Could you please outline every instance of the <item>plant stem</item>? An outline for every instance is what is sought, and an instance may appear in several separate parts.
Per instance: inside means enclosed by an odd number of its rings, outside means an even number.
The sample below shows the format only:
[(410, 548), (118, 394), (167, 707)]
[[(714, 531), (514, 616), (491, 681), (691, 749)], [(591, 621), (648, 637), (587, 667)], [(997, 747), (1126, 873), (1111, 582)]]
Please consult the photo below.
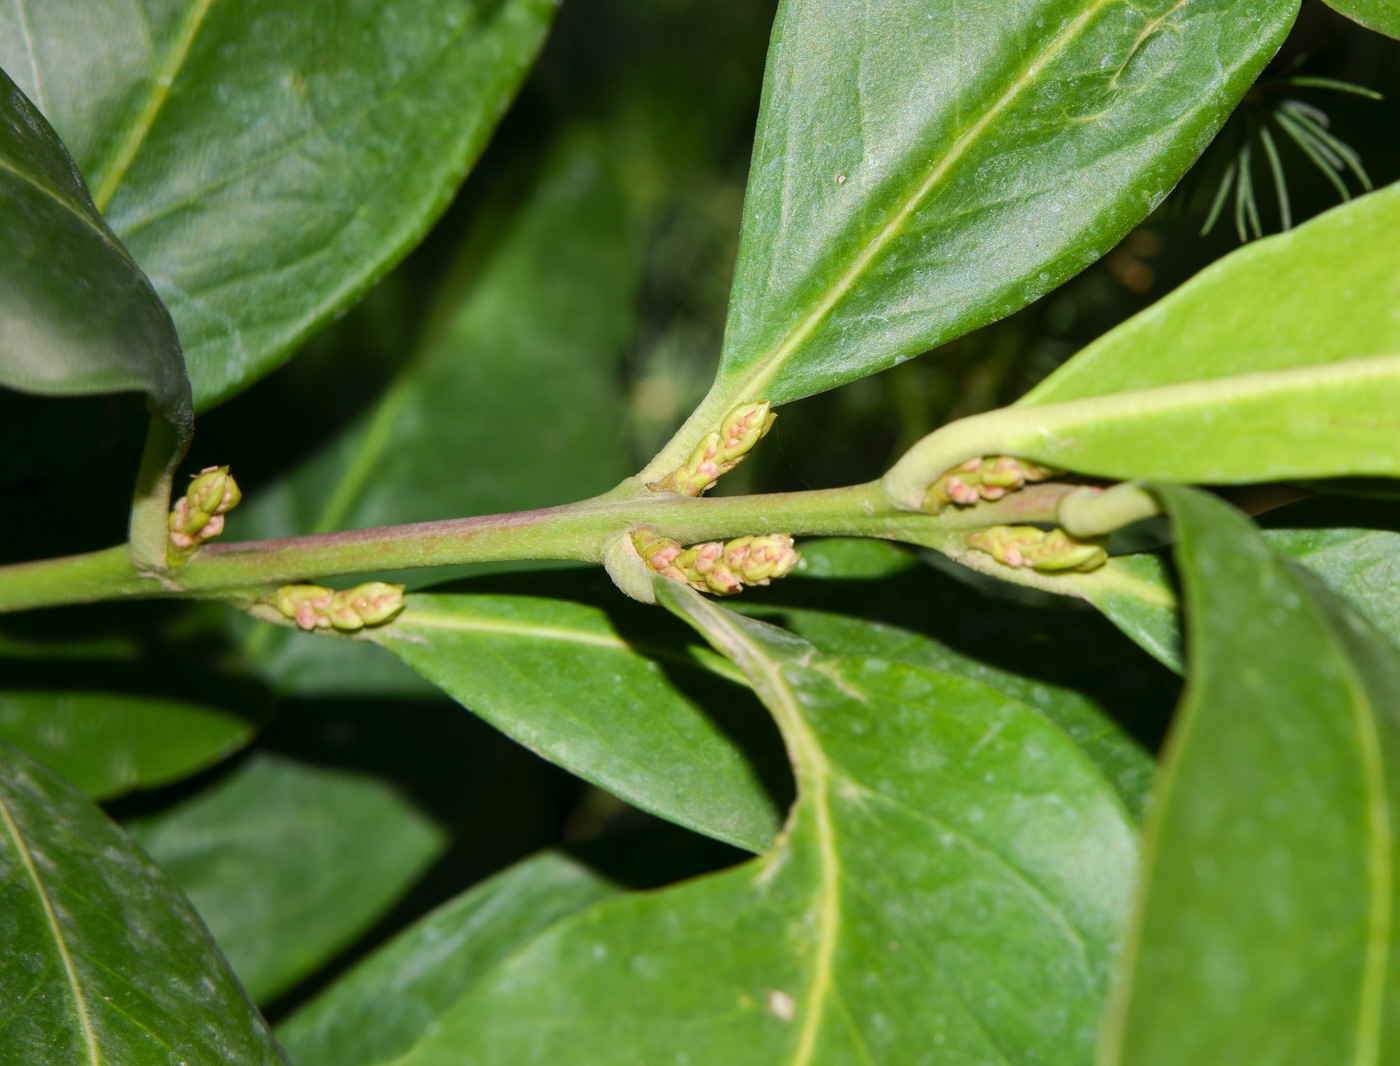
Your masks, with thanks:
[(153, 412), (135, 485), (129, 523), (129, 552), (135, 564), (144, 570), (163, 570), (167, 568), (168, 522), (175, 472), (189, 445), (189, 435)]
[(564, 559), (599, 562), (610, 535), (644, 525), (685, 544), (758, 533), (781, 532), (809, 536), (863, 536), (927, 543), (938, 536), (1003, 523), (1053, 521), (1057, 501), (1075, 486), (1047, 483), (965, 510), (952, 508), (937, 516), (897, 510), (877, 481), (843, 488), (792, 493), (694, 499), (672, 494), (654, 494), (628, 499), (609, 495), (564, 506), (515, 513), (260, 541), (206, 545), (181, 568), (157, 577), (139, 571), (123, 546), (78, 556), (0, 567), (0, 612), (55, 605), (140, 597), (253, 598), (284, 584), (334, 576), (502, 560)]

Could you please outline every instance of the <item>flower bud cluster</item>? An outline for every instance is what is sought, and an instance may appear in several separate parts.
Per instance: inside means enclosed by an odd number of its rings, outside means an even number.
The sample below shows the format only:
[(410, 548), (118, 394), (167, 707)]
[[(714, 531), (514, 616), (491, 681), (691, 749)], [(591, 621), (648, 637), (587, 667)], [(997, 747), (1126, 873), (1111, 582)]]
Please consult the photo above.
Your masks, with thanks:
[(937, 514), (949, 505), (972, 506), (983, 500), (994, 501), (1031, 483), (1047, 480), (1056, 473), (1054, 469), (1008, 455), (971, 459), (943, 475), (929, 488), (924, 501), (924, 511)]
[(1086, 572), (1101, 568), (1109, 557), (1102, 543), (1107, 539), (1087, 540), (1072, 537), (1062, 529), (1044, 530), (1031, 526), (995, 526), (966, 536), (966, 541), (972, 547), (987, 553), (1004, 565), (1015, 568), (1028, 568), (1047, 573)]
[(738, 406), (726, 416), (719, 430), (708, 434), (697, 446), (686, 463), (649, 487), (658, 491), (669, 491), (696, 498), (714, 485), (719, 477), (736, 467), (768, 432), (777, 417), (767, 400)]
[(687, 583), (699, 591), (725, 595), (737, 594), (745, 585), (765, 585), (790, 573), (801, 559), (791, 537), (784, 534), (742, 537), (726, 542), (706, 542), (687, 548), (646, 528), (633, 531), (632, 539), (639, 555), (649, 568), (669, 578)]
[(369, 582), (350, 589), (338, 591), (315, 585), (288, 585), (278, 589), (273, 604), (283, 616), (294, 621), (301, 629), (309, 631), (319, 628), (332, 628), (344, 631), (352, 631), (386, 622), (404, 607), (404, 586), (379, 582)]
[(168, 521), (170, 542), (175, 548), (187, 551), (220, 534), (224, 527), (224, 515), (238, 505), (241, 499), (241, 491), (229, 473), (228, 467), (207, 467), (193, 478), (185, 496), (178, 499), (172, 508)]

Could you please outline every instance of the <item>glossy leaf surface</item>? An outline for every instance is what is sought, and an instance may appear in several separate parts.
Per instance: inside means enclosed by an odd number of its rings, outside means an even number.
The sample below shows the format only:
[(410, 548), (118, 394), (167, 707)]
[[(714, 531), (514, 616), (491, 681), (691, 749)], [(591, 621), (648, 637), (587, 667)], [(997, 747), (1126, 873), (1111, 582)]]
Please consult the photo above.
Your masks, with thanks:
[(843, 614), (790, 608), (757, 608), (738, 605), (746, 615), (774, 619), (828, 656), (866, 656), (954, 674), (989, 686), (1037, 710), (1063, 730), (1099, 768), (1135, 817), (1140, 817), (1154, 769), (1153, 758), (1102, 709), (1087, 697), (1070, 689), (1041, 682), (982, 662), (924, 635)]
[(278, 1028), (278, 1038), (298, 1066), (385, 1066), (407, 1052), (451, 1006), (469, 992), (493, 967), (555, 922), (621, 891), (616, 884), (561, 852), (544, 852), (521, 862), (438, 908), (366, 959)]
[(285, 4), (280, 1), (58, 0), (42, 4), (10, 4), (0, 11), (0, 61), (63, 137), (94, 192), (95, 201), (169, 305), (185, 346), (197, 406), (207, 408), (276, 366), (310, 332), (358, 296), (427, 230), (482, 147), (533, 58), (555, 9), (553, 0), (377, 0), (364, 4)]
[(786, 402), (874, 372), (1007, 314), (1055, 287), (1105, 253), (1170, 190), (1278, 47), (1296, 12), (1294, 3), (1229, 0), (1157, 0), (1136, 6), (1093, 0), (1043, 0), (1017, 5), (910, 0), (876, 5), (824, 0), (787, 0), (775, 20), (719, 383), (727, 402), (758, 396)]
[(1371, 30), (1396, 38), (1400, 38), (1400, 5), (1393, 0), (1327, 0), (1331, 7)]
[(247, 744), (255, 732), (247, 720), (199, 705), (119, 694), (84, 692), (0, 691), (0, 740), (37, 759), (95, 799), (109, 799), (139, 788), (151, 788), (175, 782), (210, 766)]
[(316, 457), (236, 515), (238, 536), (275, 536), (431, 520), (540, 507), (605, 491), (626, 475), (620, 364), (636, 318), (637, 251), (628, 231), (626, 205), (603, 138), (593, 131), (576, 130), (552, 154), (518, 206), (506, 201), (481, 219), (433, 307), (417, 351), (373, 410)]
[(610, 613), (586, 604), (540, 597), (418, 594), (393, 624), (375, 631), (373, 638), (473, 712), (530, 749), (637, 806), (705, 834), (756, 852), (767, 848), (780, 823), (790, 787), (780, 745), (765, 715), (742, 686), (704, 669), (670, 627), (656, 628), (654, 613), (649, 631), (621, 627)]
[[(373, 409), (315, 456), (269, 487), (232, 516), (230, 535), (249, 539), (511, 511), (553, 504), (606, 491), (628, 473), (620, 365), (635, 323), (639, 249), (629, 227), (623, 191), (604, 138), (595, 131), (576, 128), (553, 152), (517, 205), (506, 201), (483, 215), (437, 299), (417, 351)], [(326, 641), (280, 630), (252, 638), (255, 660), (281, 686), (301, 693), (376, 689), (412, 693), (412, 676), (362, 644)], [(436, 570), (427, 579), (447, 580), (452, 574)]]
[(251, 996), (265, 1002), (326, 961), (378, 918), (418, 877), (444, 847), (444, 833), (386, 785), (361, 775), (306, 766), (261, 754), (223, 780), (169, 810), (136, 821), (129, 827), (133, 836), (185, 891)]
[(0, 69), (0, 249), (0, 384), (26, 392), (67, 395), (137, 391), (148, 393), (154, 408), (173, 424), (187, 429), (191, 418), (190, 391), (180, 347), (171, 319), (148, 279), (100, 216), (71, 158), (47, 121)]
[(1092, 1044), (1111, 943), (1118, 931), (1134, 864), (1133, 833), (1120, 802), (1081, 752), (1035, 711), (973, 681), (875, 659), (823, 659), (804, 641), (739, 617), (670, 585), (719, 646), (741, 662), (779, 720), (797, 763), (803, 795), (782, 838), (766, 858), (661, 892), (627, 896), (563, 921), (500, 967), (401, 1062), (406, 1066), (475, 1063), (564, 1063), (670, 1060), (681, 1042), (692, 1061), (744, 1063), (1040, 1061), (1084, 1062)]
[(1400, 354), (1400, 322), (1390, 311), (1400, 298), (1400, 256), (1389, 244), (1371, 238), (1400, 226), (1400, 187), (1398, 183), (1336, 208), (1291, 231), (1248, 244), (1206, 268), (1181, 287), (1085, 348), (1020, 401), (1022, 407), (1064, 402), (1078, 398)]
[(1149, 817), (1145, 846), (1145, 885), (1102, 1060), (1108, 1063), (1230, 1062), (1239, 1064), (1388, 1061), (1400, 1035), (1400, 1018), (1393, 991), (1397, 963), (1395, 837), (1400, 751), (1400, 653), (1346, 604), (1269, 546), (1247, 519), (1225, 503), (1191, 489), (1161, 489), (1176, 527), (1176, 560), (1185, 585), (1190, 677)]
[(968, 457), (1005, 452), (1104, 477), (1211, 483), (1241, 483), (1297, 477), (1400, 473), (1395, 411), (1400, 400), (1400, 321), (1390, 311), (1400, 297), (1400, 255), (1369, 235), (1400, 226), (1400, 184), (1339, 207), (1289, 233), (1248, 245), (1203, 271), (1181, 288), (1083, 350), (1013, 407), (955, 423), (925, 438), (887, 475), (886, 484), (900, 501), (915, 507), (929, 481)]
[(100, 810), (54, 773), (0, 744), (0, 936), (6, 948), (0, 956), (0, 1061), (63, 1066), (119, 1063), (123, 1066), (228, 1066), (286, 1066), (269, 1031), (241, 989), (194, 912), (173, 883)]

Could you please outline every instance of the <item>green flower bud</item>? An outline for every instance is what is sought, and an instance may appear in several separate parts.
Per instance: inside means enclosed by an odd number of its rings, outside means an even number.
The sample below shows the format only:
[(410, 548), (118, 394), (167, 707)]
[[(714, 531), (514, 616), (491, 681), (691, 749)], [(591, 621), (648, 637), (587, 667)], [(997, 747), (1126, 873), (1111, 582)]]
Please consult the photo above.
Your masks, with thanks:
[(369, 582), (348, 590), (347, 597), (349, 605), (365, 625), (374, 626), (389, 620), (404, 607), (404, 585), (379, 582)]
[(329, 602), (320, 612), (328, 621), (330, 626), (343, 631), (354, 631), (363, 627), (364, 621), (349, 602), (354, 590), (343, 590), (333, 594)]
[(1107, 560), (1107, 553), (1101, 542), (1072, 538), (1062, 529), (1047, 531), (1032, 526), (996, 526), (969, 535), (966, 539), (969, 545), (990, 555), (1004, 565), (1015, 568), (1029, 568), (1048, 573), (1075, 571), (1087, 572), (1101, 567)]
[(648, 567), (659, 572), (664, 571), (673, 564), (682, 551), (681, 545), (675, 541), (662, 537), (651, 529), (643, 527), (633, 531), (632, 538), (633, 544), (639, 556)]
[(331, 589), (314, 585), (288, 585), (280, 588), (275, 595), (273, 604), (284, 617), (294, 620), (301, 629), (309, 631), (319, 627), (328, 627), (331, 623), (324, 613), (335, 593)]
[(740, 405), (730, 412), (723, 421), (719, 435), (719, 457), (726, 461), (733, 461), (747, 454), (768, 432), (776, 418), (768, 400)]
[(191, 508), (212, 515), (221, 515), (233, 509), (241, 500), (241, 492), (228, 471), (228, 466), (206, 468), (192, 480), (187, 493)]
[(705, 575), (706, 590), (711, 591), (718, 595), (731, 595), (740, 592), (743, 587), (743, 582), (724, 562), (716, 562)]

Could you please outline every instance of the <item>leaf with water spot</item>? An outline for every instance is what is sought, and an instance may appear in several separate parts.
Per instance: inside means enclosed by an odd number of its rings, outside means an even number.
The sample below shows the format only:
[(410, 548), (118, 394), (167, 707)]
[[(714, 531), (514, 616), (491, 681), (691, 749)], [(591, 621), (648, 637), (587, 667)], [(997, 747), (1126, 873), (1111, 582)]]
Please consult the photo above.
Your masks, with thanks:
[(718, 678), (711, 664), (702, 665), (680, 626), (657, 624), (656, 614), (616, 598), (609, 610), (567, 600), (520, 596), (423, 594), (411, 596), (408, 608), (390, 625), (375, 630), (370, 637), (495, 727), (541, 755), (646, 810), (726, 842), (758, 852), (769, 846), (791, 793), (791, 784), (777, 735), (741, 681)]
[(480, 151), (540, 47), (556, 7), (554, 0), (396, 0), (320, 6), (265, 0), (50, 0), (0, 6), (0, 61), (65, 140), (112, 227), (153, 280), (179, 326), (199, 409), (220, 402), (279, 364), (308, 335), (351, 302), (424, 235)]
[(1083, 1063), (1091, 1052), (1112, 944), (1118, 933), (1134, 871), (1135, 843), (1130, 820), (1111, 788), (1070, 740), (1029, 707), (971, 680), (875, 658), (821, 658), (810, 645), (773, 627), (733, 615), (681, 586), (667, 584), (659, 593), (744, 668), (782, 726), (802, 789), (784, 835), (769, 854), (742, 866), (655, 893), (628, 895), (567, 919), (509, 958), (400, 1061), (403, 1066), (673, 1061), (680, 1051), (692, 1062), (772, 1063), (1032, 1061), (1047, 1064)]
[(285, 1062), (263, 1020), (244, 994), (195, 913), (173, 883), (130, 839), (72, 786), (13, 749), (0, 744), (0, 943), (0, 1062), (52, 1066), (173, 1066), (285, 1066)]
[(1400, 950), (1394, 849), (1400, 793), (1400, 653), (1354, 610), (1296, 564), (1271, 548), (1248, 519), (1222, 501), (1195, 490), (1165, 485), (1159, 490), (1176, 525), (1175, 557), (1185, 587), (1189, 680), (1149, 811), (1144, 846), (1144, 882), (1100, 1061), (1128, 1066), (1187, 1063), (1257, 1064), (1390, 1061), (1400, 1038), (1400, 1017), (1393, 990)]
[(1009, 314), (1093, 263), (1148, 214), (1187, 169), (1278, 47), (1297, 12), (1292, 0), (1153, 0), (1138, 5), (1095, 0), (1039, 0), (1011, 5), (1000, 2), (786, 0), (776, 17), (745, 207), (744, 225), (718, 378), (694, 425), (697, 437), (741, 399), (793, 400), (875, 372)]

